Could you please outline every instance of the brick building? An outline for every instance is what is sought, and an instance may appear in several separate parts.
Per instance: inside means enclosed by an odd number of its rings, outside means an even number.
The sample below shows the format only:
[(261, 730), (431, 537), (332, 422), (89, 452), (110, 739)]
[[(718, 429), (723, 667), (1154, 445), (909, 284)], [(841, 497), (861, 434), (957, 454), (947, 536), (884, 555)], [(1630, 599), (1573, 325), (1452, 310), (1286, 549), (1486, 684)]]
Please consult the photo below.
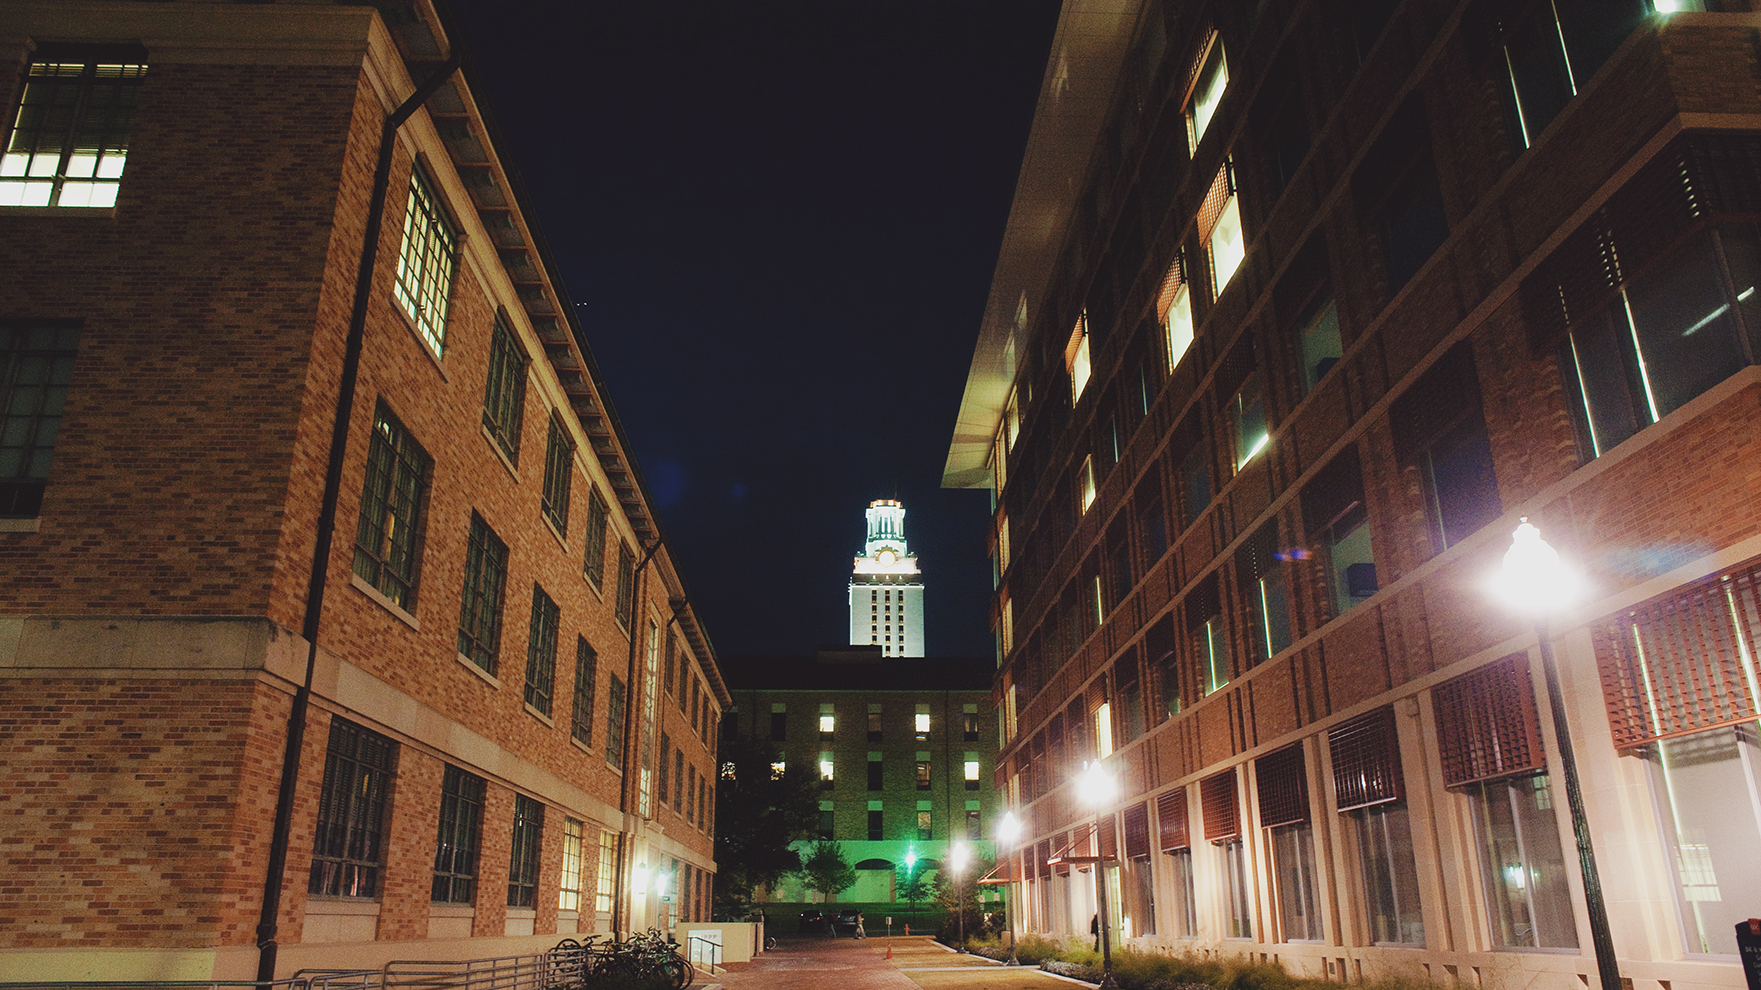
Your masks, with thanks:
[[(728, 738), (754, 739), (777, 749), (785, 762), (813, 766), (822, 780), (819, 838), (838, 841), (847, 860), (858, 868), (858, 885), (837, 896), (840, 901), (883, 902), (894, 900), (896, 872), (913, 852), (929, 871), (939, 869), (951, 842), (968, 841), (978, 857), (990, 858), (995, 794), (992, 783), (997, 726), (989, 682), (994, 667), (985, 659), (883, 657), (884, 645), (820, 651), (818, 658), (746, 660), (741, 664), (723, 726)], [(761, 901), (799, 902), (816, 899), (794, 878), (758, 895)], [(803, 854), (813, 841), (795, 844)]]
[(270, 959), (273, 971), (533, 952), (563, 935), (706, 919), (712, 863), (714, 739), (728, 696), (559, 276), (447, 22), (428, 0), (392, 4), (23, 2), (0, 7), (0, 97), (6, 112), (0, 180), (0, 832), (0, 978), (250, 978)]
[[(945, 484), (993, 490), (1003, 737), (997, 784), (1027, 826), (1012, 859), (1019, 918), (1032, 930), (1088, 932), (1097, 886), (1069, 857), (1101, 851), (1116, 934), (1131, 943), (1277, 958), (1299, 973), (1336, 979), (1412, 971), (1477, 985), (1576, 988), (1598, 978), (1598, 931), (1632, 987), (1741, 986), (1732, 925), (1761, 912), (1761, 750), (1757, 746), (1761, 549), (1761, 300), (1761, 86), (1750, 3), (1522, 2), (1117, 2), (1065, 4), (948, 460)], [(1547, 617), (1559, 676), (1549, 692), (1539, 631), (1489, 587), (1524, 516), (1582, 578), (1576, 599)], [(1608, 923), (1591, 908), (1563, 780), (1562, 742), (1574, 750)], [(1091, 809), (1071, 780), (1095, 759), (1118, 781), (1118, 796)]]

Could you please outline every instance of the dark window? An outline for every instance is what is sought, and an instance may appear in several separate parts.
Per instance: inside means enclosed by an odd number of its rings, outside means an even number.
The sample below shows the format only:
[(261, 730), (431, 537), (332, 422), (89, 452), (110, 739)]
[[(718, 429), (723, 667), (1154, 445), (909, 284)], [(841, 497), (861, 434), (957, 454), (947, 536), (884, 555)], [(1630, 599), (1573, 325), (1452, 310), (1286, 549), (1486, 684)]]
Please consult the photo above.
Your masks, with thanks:
[(1159, 706), (1154, 721), (1158, 723), (1179, 714), (1183, 706), (1182, 686), (1175, 643), (1174, 621), (1172, 615), (1165, 615), (1151, 627), (1144, 640), (1145, 668), (1156, 673), (1159, 683)]
[(378, 881), (384, 858), (383, 839), (391, 782), (395, 774), (397, 746), (392, 740), (339, 718), (332, 718), (322, 790), (317, 814), (308, 892), (317, 895), (371, 898), (378, 895)]
[(590, 746), (592, 742), (592, 722), (596, 683), (596, 652), (584, 638), (578, 637), (576, 671), (574, 690), (571, 734), (573, 739)]
[(1480, 402), (1480, 390), (1470, 348), (1464, 340), (1443, 356), (1391, 407), (1390, 416), (1396, 454), (1401, 463), (1418, 469), (1436, 552), (1453, 546), (1502, 513)]
[(1353, 181), (1355, 194), (1378, 233), (1387, 275), (1388, 294), (1397, 293), (1426, 262), (1449, 234), (1431, 148), (1431, 134), (1427, 117), (1415, 96), (1398, 110), (1366, 156)]
[(920, 791), (927, 791), (931, 789), (931, 764), (927, 761), (916, 761), (915, 766), (916, 789)]
[(1491, 27), (1501, 48), (1507, 106), (1517, 125), (1513, 130), (1520, 150), (1530, 146), (1636, 26), (1650, 13), (1642, 0), (1557, 0), (1551, 3), (1488, 5), (1493, 8)]
[(633, 614), (635, 591), (635, 562), (634, 557), (628, 546), (620, 543), (619, 549), (616, 617), (620, 624), (628, 628)]
[(78, 325), (61, 324), (0, 325), (0, 517), (29, 518), (39, 515), (81, 332)]
[(554, 411), (550, 419), (541, 507), (544, 515), (560, 533), (566, 534), (573, 469), (574, 446), (559, 416)]
[(626, 712), (626, 687), (623, 681), (614, 674), (610, 678), (610, 687), (608, 701), (607, 727), (605, 748), (607, 762), (616, 769), (622, 771), (624, 759), (624, 735)]
[(872, 710), (867, 713), (867, 741), (881, 741), (883, 737), (882, 722), (881, 723), (882, 713), (876, 710)]
[(595, 486), (590, 491), (588, 516), (584, 537), (585, 547), (583, 570), (586, 577), (595, 588), (602, 587), (604, 574), (607, 525), (609, 510), (607, 504)]
[[(1169, 537), (1167, 519), (1161, 499), (1153, 494), (1139, 496), (1138, 508), (1140, 537), (1146, 571), (1152, 568), (1165, 554), (1169, 545)], [(1149, 485), (1157, 486), (1153, 477), (1147, 480)]]
[(1211, 502), (1212, 492), (1208, 449), (1201, 440), (1183, 454), (1179, 467), (1181, 494), (1182, 528), (1191, 526)]
[(128, 151), (129, 134), (146, 70), (144, 50), (134, 48), (58, 50), (46, 45), (34, 55), (25, 79), (25, 86), (0, 168), (0, 206), (79, 207), (114, 207)]
[(659, 802), (663, 805), (669, 803), (669, 786), (670, 778), (668, 756), (671, 750), (670, 735), (662, 733), (660, 739), (660, 756), (658, 762), (658, 773), (657, 794)]
[(1228, 633), (1222, 612), (1220, 585), (1215, 571), (1198, 582), (1185, 601), (1185, 610), (1200, 695), (1208, 695), (1218, 690), (1232, 678), (1232, 669)]
[(1262, 134), (1261, 141), (1270, 178), (1277, 192), (1287, 188), (1309, 151), (1311, 139), (1302, 98), (1303, 87), (1288, 59), (1281, 59), (1268, 74), (1252, 116)]
[(674, 783), (673, 803), (676, 811), (684, 806), (686, 792), (683, 787), (686, 783), (684, 772), (684, 766), (682, 749), (674, 749), (674, 765), (673, 769)]
[(431, 901), (442, 903), (473, 903), (475, 893), (481, 824), (486, 788), (484, 779), (447, 764), (444, 773)]
[(516, 795), (510, 861), (507, 906), (525, 908), (535, 907), (538, 882), (544, 813), (545, 809), (542, 803), (524, 795)]
[(524, 694), (526, 704), (547, 716), (551, 714), (553, 705), (555, 662), (561, 608), (535, 583), (528, 644), (528, 661)]
[(1336, 303), (1329, 297), (1317, 304), (1300, 326), (1298, 340), (1302, 361), (1303, 388), (1305, 393), (1311, 391), (1341, 359), (1343, 351)]
[(867, 790), (877, 792), (883, 790), (884, 784), (884, 764), (882, 760), (872, 759), (867, 762)]
[(431, 463), (428, 456), (383, 404), (377, 407), (368, 454), (353, 563), (354, 572), (399, 607), (409, 611), (414, 607), (419, 551), (420, 514), (425, 500)]
[(1349, 447), (1319, 472), (1303, 489), (1301, 503), (1309, 546), (1320, 546), (1328, 581), (1331, 615), (1340, 615), (1377, 592), (1378, 585), (1363, 492), (1362, 474), (1356, 448)]
[(787, 735), (787, 713), (782, 711), (773, 711), (770, 715), (770, 741), (786, 741)]
[(867, 811), (867, 836), (870, 841), (879, 841), (884, 838), (883, 821), (883, 811), (876, 809)]
[(983, 839), (982, 831), (981, 812), (975, 809), (969, 809), (965, 811), (966, 827), (967, 840), (976, 841)]
[(1292, 642), (1290, 607), (1291, 597), (1290, 575), (1291, 567), (1281, 559), (1277, 523), (1275, 519), (1261, 528), (1237, 551), (1236, 568), (1244, 600), (1250, 605), (1249, 627), (1254, 631), (1248, 655), (1252, 665), (1276, 655)]
[(458, 652), (492, 675), (496, 672), (499, 636), (509, 550), (480, 517), (473, 512), (468, 540), (457, 647)]
[(823, 840), (831, 840), (834, 834), (835, 814), (833, 809), (821, 809), (820, 814), (818, 832), (818, 837)]
[(518, 460), (526, 381), (527, 358), (513, 332), (498, 315), (494, 323), (483, 413), (483, 425), (510, 460), (517, 464)]
[(1135, 668), (1136, 660), (1134, 650), (1127, 653), (1127, 662), (1132, 669), (1122, 674), (1131, 678), (1120, 685), (1120, 701), (1123, 708), (1121, 722), (1125, 743), (1140, 737), (1146, 731), (1142, 685)]

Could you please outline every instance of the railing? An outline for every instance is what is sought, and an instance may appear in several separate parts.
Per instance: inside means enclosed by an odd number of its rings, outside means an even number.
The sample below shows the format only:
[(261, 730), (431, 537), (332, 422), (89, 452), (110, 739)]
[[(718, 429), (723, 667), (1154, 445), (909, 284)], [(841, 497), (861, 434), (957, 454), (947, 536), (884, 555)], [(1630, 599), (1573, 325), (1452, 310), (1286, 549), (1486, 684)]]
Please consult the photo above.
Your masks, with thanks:
[(120, 981), (32, 981), (0, 983), (0, 990), (384, 990), (382, 971), (303, 970), (290, 977), (268, 982), (246, 980)]
[(723, 946), (720, 943), (700, 936), (692, 935), (687, 939), (688, 961), (694, 965), (706, 965), (712, 974), (720, 969)]
[(0, 983), (0, 990), (541, 990), (581, 982), (583, 955), (579, 949), (560, 949), (545, 953), (469, 960), (402, 960), (389, 962), (380, 970), (303, 970), (287, 978), (268, 982), (241, 980), (155, 981), (149, 980), (109, 981), (33, 981)]

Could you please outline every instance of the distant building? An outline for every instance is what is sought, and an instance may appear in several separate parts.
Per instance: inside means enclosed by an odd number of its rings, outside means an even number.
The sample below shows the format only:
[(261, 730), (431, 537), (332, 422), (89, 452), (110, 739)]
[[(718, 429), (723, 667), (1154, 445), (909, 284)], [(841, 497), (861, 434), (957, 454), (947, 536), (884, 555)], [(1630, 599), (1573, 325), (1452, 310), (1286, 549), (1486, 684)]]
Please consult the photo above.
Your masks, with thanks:
[(274, 943), (272, 973), (539, 952), (564, 935), (706, 919), (712, 873), (714, 743), (727, 692), (570, 302), (441, 4), (22, 2), (0, 4), (0, 790), (0, 980), (252, 979)]
[[(945, 485), (992, 490), (1003, 743), (999, 773), (1024, 832), (1010, 853), (1018, 922), (1029, 930), (1086, 934), (1097, 906), (1091, 859), (1098, 845), (1115, 933), (1137, 946), (1280, 962), (1298, 975), (1344, 982), (1406, 972), (1470, 986), (1573, 990), (1623, 976), (1631, 987), (1742, 987), (1735, 928), (1761, 912), (1761, 340), (1761, 115), (1753, 1), (1364, 2), (1070, 1), (1055, 37), (947, 463)], [(1583, 578), (1580, 598), (1537, 625), (1489, 588), (1525, 516)], [(1070, 780), (1096, 761), (1117, 779), (1117, 796), (1088, 807)], [(1583, 801), (1567, 782), (1573, 752)]]
[[(823, 652), (815, 659), (782, 659), (740, 662), (747, 683), (733, 690), (733, 705), (723, 721), (725, 737), (756, 740), (778, 746), (786, 763), (812, 765), (822, 778), (820, 838), (837, 840), (861, 877), (856, 887), (837, 896), (840, 901), (892, 901), (895, 871), (913, 851), (930, 871), (938, 868), (951, 841), (969, 841), (980, 858), (990, 858), (994, 796), (992, 770), (997, 738), (996, 713), (989, 686), (995, 665), (987, 658), (884, 659), (878, 649), (867, 647)], [(760, 901), (803, 901), (811, 899), (796, 880), (759, 893)]]
[(897, 500), (875, 500), (866, 511), (867, 535), (863, 553), (856, 557), (849, 592), (851, 645), (879, 645), (884, 657), (921, 657), (925, 655), (923, 628), (923, 586), (916, 555), (910, 552), (904, 536), (905, 508)]

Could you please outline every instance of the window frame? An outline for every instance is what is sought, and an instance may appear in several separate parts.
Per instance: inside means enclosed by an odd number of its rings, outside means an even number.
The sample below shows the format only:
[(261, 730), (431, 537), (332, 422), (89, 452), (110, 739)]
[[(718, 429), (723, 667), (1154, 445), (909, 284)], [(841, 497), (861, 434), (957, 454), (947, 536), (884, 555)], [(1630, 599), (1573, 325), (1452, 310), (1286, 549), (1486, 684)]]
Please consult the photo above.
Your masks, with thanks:
[(401, 243), (393, 287), (393, 296), (423, 342), (437, 358), (444, 356), (451, 295), (457, 275), (460, 232), (439, 192), (439, 184), (426, 175), (419, 160), (412, 168)]
[[(77, 321), (0, 321), (0, 428), (0, 436), (14, 435), (17, 442), (0, 447), (0, 466), (16, 457), (16, 467), (0, 475), (0, 519), (33, 519), (40, 516), (49, 481), (55, 445), (77, 361), (82, 325)], [(28, 389), (36, 392), (35, 402), (25, 399)], [(41, 382), (21, 382), (23, 377), (41, 377)], [(33, 373), (27, 369), (40, 361), (40, 372)], [(12, 426), (22, 420), (23, 427)], [(47, 432), (47, 443), (41, 442)]]
[[(145, 49), (135, 46), (78, 46), (44, 45), (32, 55), (20, 76), (22, 84), (0, 148), (0, 196), (16, 186), (17, 202), (5, 202), (3, 207), (33, 209), (115, 209), (126, 164), (129, 140), (149, 66)], [(79, 147), (93, 115), (106, 116), (112, 125), (116, 114), (105, 115), (93, 108), (102, 75), (107, 77), (114, 70), (113, 82), (102, 83), (114, 99), (107, 111), (122, 107), (120, 126), (106, 126), (96, 148)], [(54, 121), (53, 112), (32, 113), (32, 109), (54, 106), (62, 90), (72, 89), (71, 110), (54, 136), (62, 145), (52, 152), (41, 146), (50, 129), (24, 127), (27, 118)], [(90, 174), (75, 174), (75, 161), (90, 157)], [(86, 193), (84, 202), (67, 201), (75, 191)], [(37, 164), (53, 157), (52, 168), (46, 171)], [(41, 202), (31, 202), (37, 189), (45, 191)], [(57, 71), (78, 66), (77, 73), (67, 74)], [(21, 138), (31, 141), (28, 151), (19, 144)]]
[(472, 904), (476, 897), (483, 814), (487, 796), (487, 781), (448, 762), (443, 771), (440, 809), (437, 821), (436, 853), (430, 896), (431, 903)]
[(486, 377), (482, 425), (512, 465), (518, 466), (523, 420), (523, 410), (530, 360), (504, 316), (498, 312), (493, 321), (490, 353)]
[(528, 640), (528, 657), (523, 695), (526, 705), (547, 717), (551, 716), (554, 704), (557, 641), (560, 629), (560, 606), (536, 582), (533, 587), (533, 598)]
[(523, 909), (535, 909), (541, 876), (542, 834), (545, 811), (545, 804), (523, 794), (515, 794), (514, 800), (507, 903), (508, 908)]
[(550, 416), (546, 452), (545, 470), (541, 498), (541, 511), (544, 517), (555, 529), (559, 535), (566, 538), (576, 446), (558, 412), (553, 410)]
[(508, 548), (479, 514), (473, 512), (468, 533), (460, 616), (456, 647), (459, 655), (494, 677), (498, 663), (502, 615), (505, 601)]
[(333, 715), (325, 758), (325, 770), (316, 814), (308, 890), (311, 896), (371, 900), (379, 898), (381, 874), (385, 867), (390, 807), (397, 772), (398, 744), (387, 737)]
[(387, 600), (410, 615), (415, 613), (419, 582), (426, 512), (434, 461), (382, 399), (376, 405), (363, 472), (363, 482), (351, 568), (353, 573)]

